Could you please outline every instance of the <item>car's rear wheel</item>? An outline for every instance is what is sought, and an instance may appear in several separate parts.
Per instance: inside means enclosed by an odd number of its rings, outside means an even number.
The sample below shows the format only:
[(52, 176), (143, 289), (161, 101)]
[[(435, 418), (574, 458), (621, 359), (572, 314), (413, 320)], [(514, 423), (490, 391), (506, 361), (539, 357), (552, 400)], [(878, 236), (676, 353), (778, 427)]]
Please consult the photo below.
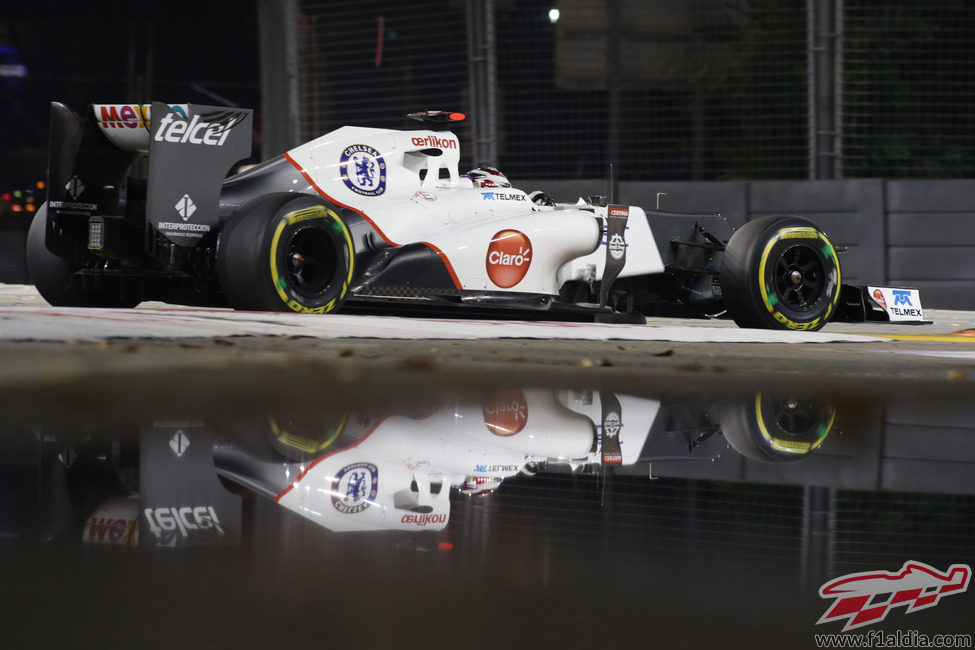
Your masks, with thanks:
[(817, 330), (823, 327), (835, 311), (841, 288), (840, 267), (835, 248), (825, 234), (808, 220), (800, 217), (770, 216), (751, 221), (734, 233), (724, 252), (720, 274), (722, 297), (730, 315), (740, 327), (774, 329)]
[(265, 311), (285, 311), (324, 313), (337, 310), (344, 300), (353, 276), (354, 262), (354, 246), (347, 226), (334, 209), (315, 197), (280, 194), (263, 197), (243, 207), (228, 222), (220, 236), (217, 257), (217, 271), (221, 287), (230, 305), (237, 309)]
[(72, 263), (51, 252), (46, 246), (47, 216), (47, 205), (45, 202), (36, 212), (28, 232), (26, 251), (26, 259), (29, 278), (43, 298), (52, 306), (73, 307), (109, 307), (132, 308), (141, 301), (137, 298), (112, 291), (110, 287), (101, 287), (97, 289), (83, 289), (72, 283), (72, 275), (81, 269), (80, 265)]

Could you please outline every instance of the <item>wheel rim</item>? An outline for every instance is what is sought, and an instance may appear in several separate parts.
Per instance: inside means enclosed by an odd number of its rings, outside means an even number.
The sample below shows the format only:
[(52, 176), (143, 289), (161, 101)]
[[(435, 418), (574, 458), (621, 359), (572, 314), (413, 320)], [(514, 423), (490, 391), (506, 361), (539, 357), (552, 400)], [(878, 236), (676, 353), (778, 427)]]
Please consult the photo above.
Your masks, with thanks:
[(808, 312), (816, 308), (821, 302), (826, 291), (828, 278), (823, 260), (816, 250), (805, 244), (797, 243), (784, 250), (780, 256), (772, 272), (775, 292), (783, 306), (797, 313)]
[(777, 400), (772, 400), (770, 404), (770, 413), (780, 432), (796, 438), (805, 435), (818, 428), (823, 419), (823, 410), (821, 406), (812, 403), (795, 397), (788, 397)]
[(290, 239), (285, 253), (287, 273), (289, 284), (297, 294), (307, 298), (312, 298), (325, 294), (335, 277), (337, 256), (329, 233), (322, 229), (312, 226), (304, 226), (295, 231)]
[(835, 409), (831, 404), (815, 399), (793, 396), (766, 396), (758, 395), (757, 400), (757, 413), (767, 445), (766, 453), (781, 460), (797, 458), (809, 453), (820, 446), (832, 428), (836, 413)]

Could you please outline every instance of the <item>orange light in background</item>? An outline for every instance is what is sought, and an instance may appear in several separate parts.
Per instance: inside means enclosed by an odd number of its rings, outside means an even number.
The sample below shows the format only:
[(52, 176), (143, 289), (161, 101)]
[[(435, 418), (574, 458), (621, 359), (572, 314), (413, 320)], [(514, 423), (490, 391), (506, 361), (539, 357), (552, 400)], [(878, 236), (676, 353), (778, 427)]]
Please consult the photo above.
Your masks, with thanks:
[(39, 189), (45, 189), (47, 184), (43, 181), (38, 181), (36, 184), (36, 188)]
[(26, 211), (29, 212), (34, 212), (37, 210), (36, 209), (35, 205), (32, 204), (28, 204), (26, 207)]

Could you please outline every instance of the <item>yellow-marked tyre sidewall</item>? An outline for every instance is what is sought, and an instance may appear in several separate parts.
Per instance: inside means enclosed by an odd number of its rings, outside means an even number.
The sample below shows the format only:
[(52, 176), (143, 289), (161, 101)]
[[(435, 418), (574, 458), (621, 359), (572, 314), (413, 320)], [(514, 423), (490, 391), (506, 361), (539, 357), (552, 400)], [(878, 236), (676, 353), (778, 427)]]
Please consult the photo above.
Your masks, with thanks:
[[(729, 444), (740, 454), (750, 459), (765, 462), (791, 462), (803, 458), (818, 448), (824, 442), (835, 422), (836, 410), (831, 404), (803, 398), (797, 400), (792, 396), (768, 394), (759, 392), (751, 399), (729, 407), (721, 418), (721, 430)], [(805, 419), (802, 430), (786, 430), (776, 418), (783, 412), (782, 404), (787, 400), (799, 402)]]
[[(765, 308), (774, 320), (786, 328), (794, 330), (819, 330), (826, 324), (835, 310), (839, 298), (841, 285), (840, 268), (835, 249), (825, 234), (812, 226), (785, 226), (776, 231), (769, 239), (761, 253), (757, 278), (758, 290)], [(827, 286), (820, 303), (810, 310), (802, 312), (792, 310), (778, 299), (772, 286), (773, 267), (776, 263), (779, 253), (793, 245), (805, 246), (821, 260), (827, 277)]]
[[(345, 299), (354, 274), (354, 247), (350, 232), (341, 218), (332, 208), (322, 205), (314, 205), (284, 212), (269, 225), (269, 242), (266, 261), (271, 284), (277, 298), (286, 310), (303, 313), (328, 313), (338, 308)], [(312, 229), (319, 231), (331, 241), (336, 262), (332, 269), (333, 277), (328, 287), (312, 295), (301, 290), (289, 277), (287, 270), (290, 241), (301, 232), (307, 233)]]
[[(841, 281), (841, 271), (835, 248), (826, 235), (812, 223), (802, 217), (768, 216), (749, 222), (739, 229), (730, 240), (723, 254), (720, 276), (721, 288), (725, 305), (729, 314), (739, 326), (764, 329), (817, 330), (823, 327), (834, 314), (839, 300)], [(820, 295), (809, 304), (794, 310), (775, 290), (775, 272), (782, 272), (778, 264), (784, 253), (789, 251), (800, 246), (802, 254), (816, 259), (822, 270), (824, 282)]]
[[(226, 223), (217, 240), (216, 269), (221, 288), (230, 306), (236, 309), (259, 311), (290, 311), (308, 313), (324, 313), (337, 310), (347, 296), (354, 273), (354, 244), (349, 230), (338, 209), (313, 196), (278, 193), (263, 196), (241, 207)], [(296, 252), (298, 260), (310, 252), (313, 260), (321, 262), (315, 271), (318, 284), (307, 280), (312, 274), (303, 270), (299, 273), (293, 262), (289, 267), (289, 261)]]

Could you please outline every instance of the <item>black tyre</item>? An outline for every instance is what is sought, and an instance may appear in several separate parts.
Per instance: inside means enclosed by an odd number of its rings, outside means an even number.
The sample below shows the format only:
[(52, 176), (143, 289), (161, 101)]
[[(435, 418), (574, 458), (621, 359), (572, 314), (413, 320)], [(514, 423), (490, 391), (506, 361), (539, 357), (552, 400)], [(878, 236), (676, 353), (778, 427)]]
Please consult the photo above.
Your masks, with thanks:
[(354, 245), (347, 226), (334, 209), (315, 197), (277, 194), (264, 197), (244, 206), (228, 222), (219, 239), (217, 258), (217, 271), (220, 284), (231, 306), (237, 309), (264, 311), (290, 311), (310, 313), (325, 313), (337, 310), (345, 298), (354, 273)]
[(747, 400), (728, 409), (721, 418), (721, 430), (729, 444), (740, 454), (753, 460), (768, 462), (785, 462), (797, 460), (804, 457), (820, 446), (831, 430), (835, 419), (836, 412), (833, 406), (823, 401), (804, 396), (757, 393), (753, 400)]
[(841, 273), (836, 251), (827, 236), (808, 220), (798, 217), (770, 216), (751, 221), (734, 233), (724, 252), (720, 274), (721, 291), (728, 313), (740, 327), (774, 329), (817, 330), (823, 327), (834, 313), (840, 293)]
[(47, 215), (47, 204), (45, 203), (37, 210), (28, 232), (26, 258), (29, 278), (43, 298), (52, 306), (75, 307), (109, 307), (130, 308), (140, 303), (139, 299), (115, 293), (106, 288), (98, 289), (81, 289), (70, 285), (72, 274), (81, 269), (81, 265), (73, 264), (51, 252), (46, 245)]

